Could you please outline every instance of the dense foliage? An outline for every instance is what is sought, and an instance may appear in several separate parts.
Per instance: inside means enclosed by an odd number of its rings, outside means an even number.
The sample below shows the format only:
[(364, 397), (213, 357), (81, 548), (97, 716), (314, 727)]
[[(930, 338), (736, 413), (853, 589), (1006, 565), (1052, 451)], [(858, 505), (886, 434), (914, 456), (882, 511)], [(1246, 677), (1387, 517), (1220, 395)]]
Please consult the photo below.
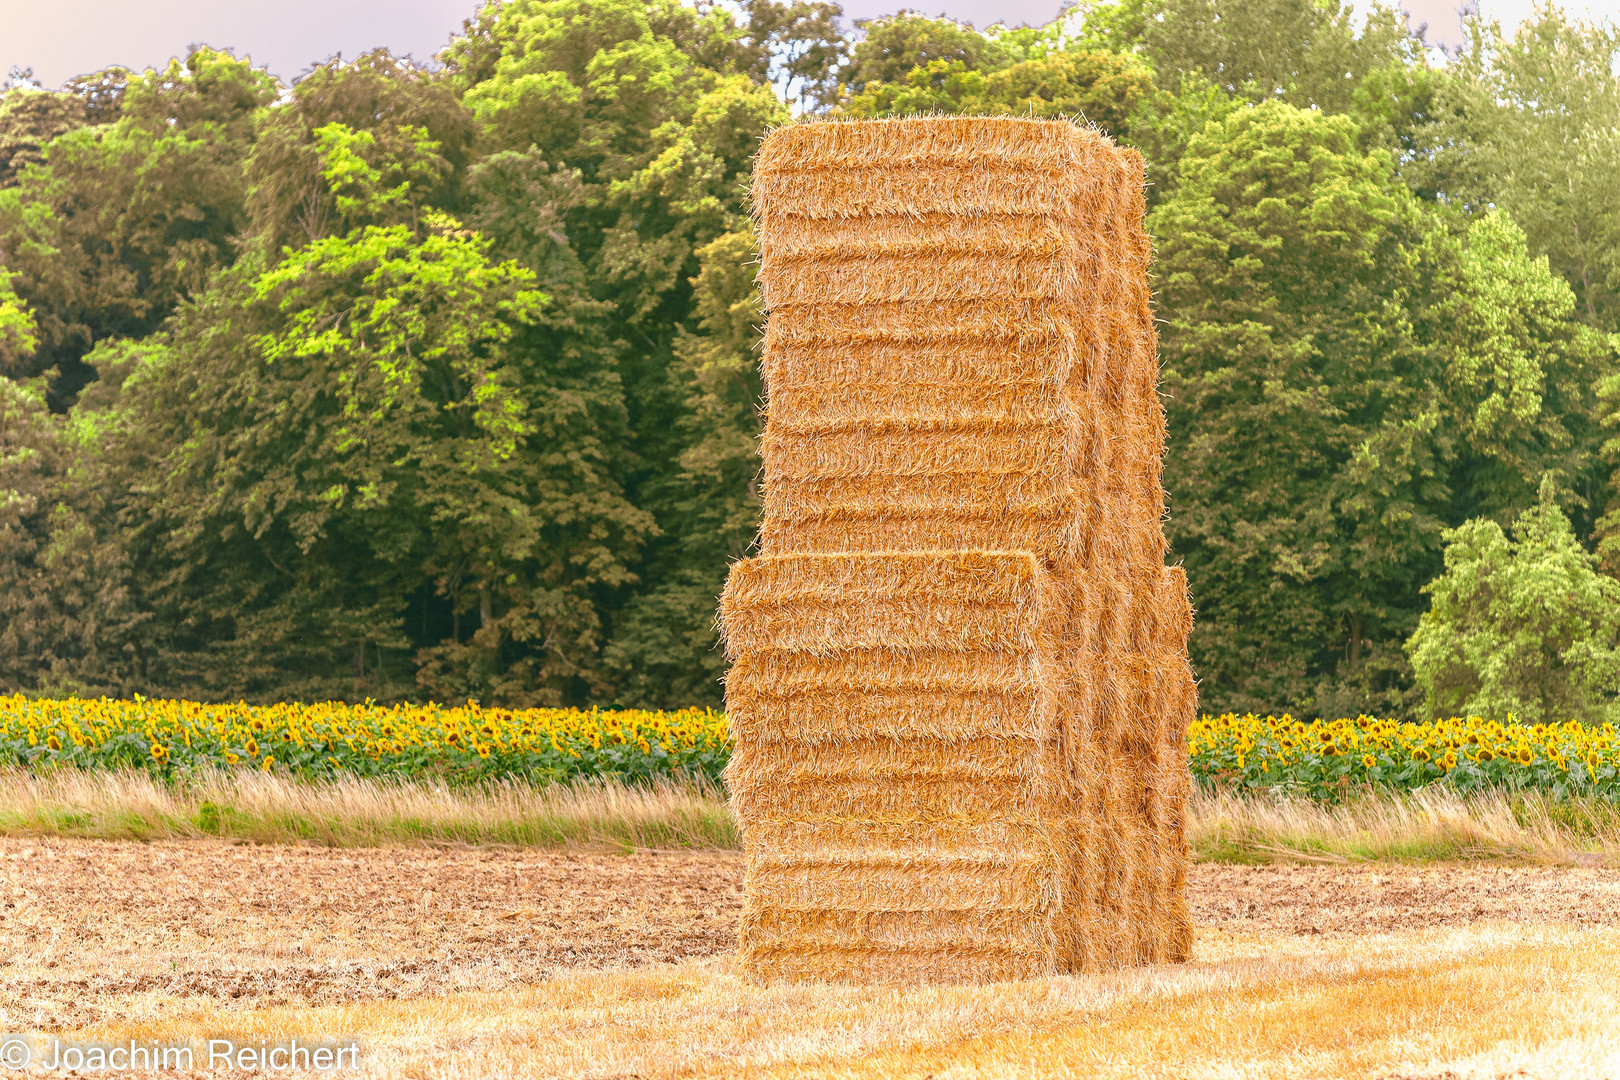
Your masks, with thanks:
[[(1192, 650), (1205, 708), (1331, 716), (1465, 710), (1595, 718), (1614, 706), (1612, 572), (1620, 568), (1620, 141), (1620, 32), (1542, 9), (1509, 37), (1473, 18), (1463, 51), (1441, 64), (1386, 6), (1364, 20), (1332, 0), (1102, 0), (1076, 5), (1049, 27), (982, 30), (906, 13), (843, 32), (838, 5), (820, 0), (493, 0), (429, 66), (379, 53), (318, 65), (289, 88), (229, 53), (200, 48), (159, 70), (95, 72), (52, 90), (17, 81), (0, 95), (0, 689), (34, 695), (167, 695), (209, 700), (477, 700), (487, 707), (715, 707), (721, 700), (713, 608), (729, 561), (746, 553), (757, 528), (758, 306), (747, 192), (758, 137), (797, 115), (874, 117), (920, 112), (1079, 117), (1146, 155), (1169, 435), (1167, 532), (1198, 605)], [(1530, 511), (1567, 521), (1559, 556), (1585, 589), (1567, 610), (1545, 611), (1546, 578), (1526, 572), (1502, 529)]]
[(1474, 520), (1446, 533), (1445, 572), (1425, 588), (1432, 601), (1409, 645), (1415, 675), (1429, 711), (1510, 716), (1533, 722), (1572, 718), (1594, 720), (1618, 718), (1613, 696), (1620, 691), (1620, 582), (1596, 570), (1596, 557), (1584, 550), (1573, 534), (1568, 520), (1551, 500), (1550, 482), (1546, 501), (1519, 516), (1511, 539), (1493, 520)]

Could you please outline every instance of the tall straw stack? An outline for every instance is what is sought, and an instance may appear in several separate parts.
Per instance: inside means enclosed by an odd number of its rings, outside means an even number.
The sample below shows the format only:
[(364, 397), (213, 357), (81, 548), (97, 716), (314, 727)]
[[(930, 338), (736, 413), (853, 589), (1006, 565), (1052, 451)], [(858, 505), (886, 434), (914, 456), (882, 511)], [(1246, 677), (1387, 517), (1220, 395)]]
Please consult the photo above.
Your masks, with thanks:
[(767, 320), (764, 363), (768, 400), (761, 555), (734, 566), (721, 605), (731, 666), (726, 697), (737, 746), (728, 775), (748, 859), (741, 950), (744, 969), (756, 978), (874, 981), (989, 980), (1186, 958), (1192, 934), (1184, 894), (1185, 727), (1197, 705), (1185, 648), (1192, 617), (1182, 571), (1164, 566), (1162, 466), (1164, 430), (1149, 293), (1141, 157), (1067, 121), (925, 118), (786, 126), (769, 136), (757, 157), (754, 192)]

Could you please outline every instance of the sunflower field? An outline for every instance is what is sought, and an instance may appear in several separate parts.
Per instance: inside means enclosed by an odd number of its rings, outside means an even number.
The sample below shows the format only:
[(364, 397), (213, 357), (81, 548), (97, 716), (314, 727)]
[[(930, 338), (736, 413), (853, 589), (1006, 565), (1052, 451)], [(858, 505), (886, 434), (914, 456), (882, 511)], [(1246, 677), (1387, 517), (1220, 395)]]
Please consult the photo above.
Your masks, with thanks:
[(730, 751), (724, 714), (706, 710), (671, 711), (546, 709), (485, 709), (472, 702), (460, 707), (357, 704), (204, 704), (180, 700), (38, 699), (0, 695), (0, 764), (36, 769), (59, 765), (82, 768), (135, 766), (167, 775), (210, 767), (253, 767), (311, 778), (345, 773), (366, 776), (431, 775), (470, 780), (511, 776), (558, 780), (604, 775), (632, 781), (658, 776), (700, 775), (716, 782)]
[[(479, 705), (207, 704), (179, 700), (41, 699), (0, 695), (0, 766), (132, 767), (169, 775), (210, 767), (252, 767), (306, 777), (409, 775), (471, 780), (515, 776), (538, 780), (607, 776), (629, 781), (695, 774), (717, 783), (731, 750), (726, 716), (713, 710), (483, 709)], [(1324, 800), (1367, 787), (1410, 789), (1438, 783), (1464, 792), (1493, 787), (1620, 798), (1620, 739), (1613, 724), (1523, 724), (1470, 717), (1414, 723), (1363, 716), (1331, 720), (1228, 714), (1202, 717), (1189, 726), (1187, 738), (1192, 774), (1204, 785), (1239, 790), (1270, 789)]]
[(1410, 789), (1438, 783), (1466, 792), (1483, 788), (1537, 789), (1559, 797), (1574, 794), (1620, 798), (1620, 742), (1613, 724), (1590, 725), (1574, 722), (1529, 725), (1470, 717), (1415, 723), (1369, 717), (1303, 721), (1285, 716), (1227, 715), (1204, 716), (1189, 726), (1187, 741), (1193, 775), (1207, 785), (1239, 789), (1272, 789), (1320, 799), (1367, 787)]

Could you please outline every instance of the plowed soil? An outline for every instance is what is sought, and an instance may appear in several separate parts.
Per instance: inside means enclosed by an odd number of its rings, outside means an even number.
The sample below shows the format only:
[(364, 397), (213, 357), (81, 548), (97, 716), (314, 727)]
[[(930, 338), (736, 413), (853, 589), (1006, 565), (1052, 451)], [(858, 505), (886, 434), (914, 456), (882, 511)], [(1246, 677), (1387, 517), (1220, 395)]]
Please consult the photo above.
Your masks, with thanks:
[[(544, 980), (561, 969), (656, 966), (732, 950), (741, 902), (741, 860), (729, 854), (593, 854), (494, 849), (334, 849), (189, 841), (144, 844), (50, 839), (0, 839), (0, 1029), (59, 1030), (162, 1012), (181, 1003), (237, 1008), (403, 998), (462, 990), (491, 990)], [(1214, 932), (1349, 935), (1494, 922), (1620, 924), (1620, 870), (1486, 865), (1329, 867), (1199, 865), (1190, 875), (1190, 900), (1200, 928)]]

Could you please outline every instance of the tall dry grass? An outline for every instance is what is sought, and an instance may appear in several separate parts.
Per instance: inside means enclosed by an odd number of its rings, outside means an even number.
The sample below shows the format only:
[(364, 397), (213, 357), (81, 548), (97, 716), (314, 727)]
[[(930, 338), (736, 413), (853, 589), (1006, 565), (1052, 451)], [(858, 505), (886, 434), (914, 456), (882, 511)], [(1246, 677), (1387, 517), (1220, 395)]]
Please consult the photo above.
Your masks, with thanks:
[[(467, 787), (419, 779), (344, 778), (310, 783), (250, 770), (210, 773), (177, 783), (162, 783), (143, 772), (69, 771), (37, 775), (18, 770), (0, 770), (0, 834), (146, 839), (218, 836), (261, 842), (312, 842), (334, 846), (405, 844), (500, 844), (539, 847), (615, 847), (623, 849), (739, 849), (738, 829), (721, 793), (701, 782), (630, 786), (610, 781), (548, 786), (507, 779)], [(1465, 797), (1439, 788), (1408, 794), (1371, 794), (1335, 805), (1262, 796), (1195, 793), (1188, 806), (1188, 837), (1195, 859), (1208, 862), (1259, 862), (1505, 859), (1544, 863), (1586, 864), (1620, 860), (1620, 807), (1600, 800), (1555, 800), (1537, 793), (1492, 793)]]
[(1574, 798), (1557, 800), (1538, 792), (1494, 792), (1465, 796), (1438, 787), (1410, 793), (1375, 792), (1335, 804), (1257, 795), (1198, 792), (1189, 803), (1187, 833), (1196, 860), (1220, 862), (1512, 859), (1532, 862), (1581, 864), (1620, 860), (1620, 806), (1603, 800)]
[(499, 844), (544, 847), (605, 846), (627, 849), (736, 848), (736, 829), (722, 796), (702, 781), (633, 787), (607, 781), (545, 786), (510, 780), (451, 786), (427, 780), (346, 778), (312, 782), (294, 780), (256, 770), (219, 771), (172, 783), (161, 782), (142, 772), (62, 770), (43, 775), (0, 770), (0, 834), (55, 835), (110, 839), (146, 839), (218, 836), (261, 842), (311, 842), (334, 846), (371, 846), (391, 844)]

